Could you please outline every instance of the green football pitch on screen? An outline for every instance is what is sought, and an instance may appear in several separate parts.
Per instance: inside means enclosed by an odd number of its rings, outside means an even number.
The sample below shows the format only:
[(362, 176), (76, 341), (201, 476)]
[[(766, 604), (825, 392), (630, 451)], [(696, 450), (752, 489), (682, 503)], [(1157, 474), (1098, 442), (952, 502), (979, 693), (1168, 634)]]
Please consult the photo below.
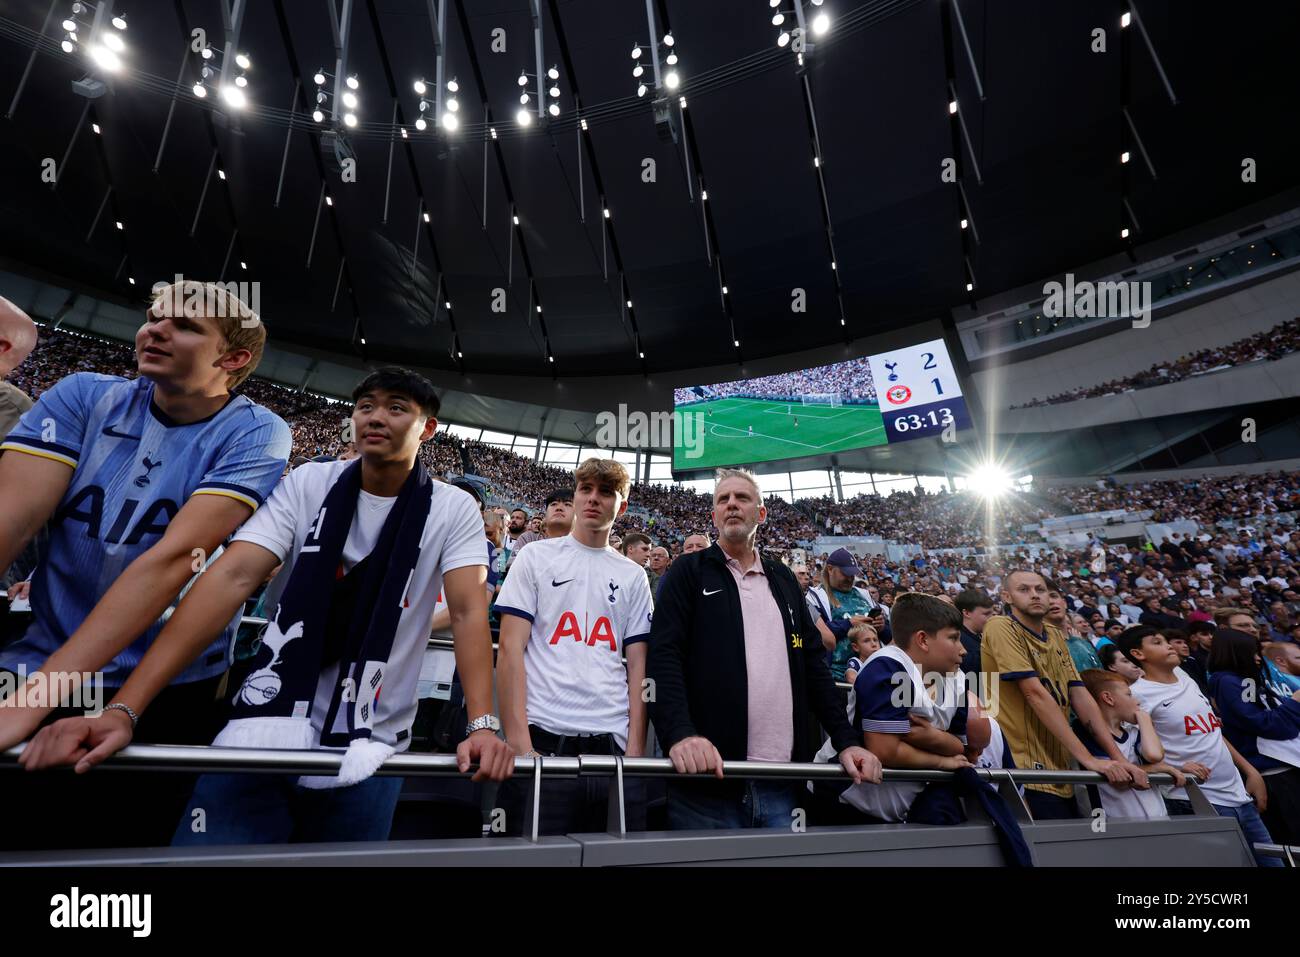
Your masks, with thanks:
[(675, 439), (673, 468), (685, 470), (722, 467), (803, 457), (885, 444), (887, 439), (881, 413), (877, 405), (806, 405), (798, 403), (730, 397), (681, 406), (677, 410), (682, 418), (689, 416), (695, 420), (681, 428), (699, 436), (695, 450), (683, 443), (680, 436)]

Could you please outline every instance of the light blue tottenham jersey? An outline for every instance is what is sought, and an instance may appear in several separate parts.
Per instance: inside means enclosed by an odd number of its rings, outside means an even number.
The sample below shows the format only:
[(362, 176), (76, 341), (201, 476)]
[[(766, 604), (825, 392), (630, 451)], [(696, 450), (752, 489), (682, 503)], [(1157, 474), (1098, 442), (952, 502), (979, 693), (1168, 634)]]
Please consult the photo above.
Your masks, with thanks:
[[(79, 372), (65, 378), (43, 394), (0, 445), (7, 454), (28, 453), (68, 464), (75, 469), (70, 484), (49, 523), (49, 549), (33, 578), (31, 599), (34, 621), (20, 640), (0, 653), (0, 669), (38, 668), (81, 624), (119, 575), (138, 557), (159, 542), (168, 525), (192, 494), (228, 495), (256, 509), (279, 482), (291, 448), (291, 434), (284, 420), (243, 396), (235, 396), (214, 415), (190, 424), (177, 424), (153, 403), (153, 381)], [(174, 683), (193, 682), (221, 673), (239, 620), (238, 615), (220, 636)], [(162, 627), (160, 620), (104, 668), (105, 684), (122, 685)]]

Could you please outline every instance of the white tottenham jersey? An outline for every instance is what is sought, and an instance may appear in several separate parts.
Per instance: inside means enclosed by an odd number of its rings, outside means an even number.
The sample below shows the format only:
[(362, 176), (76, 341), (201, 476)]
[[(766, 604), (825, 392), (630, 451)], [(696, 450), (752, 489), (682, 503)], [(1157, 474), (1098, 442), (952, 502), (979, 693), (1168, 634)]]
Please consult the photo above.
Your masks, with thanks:
[[(1142, 677), (1130, 687), (1142, 707), (1148, 712), (1165, 751), (1165, 761), (1181, 769), (1187, 762), (1198, 762), (1211, 770), (1210, 780), (1200, 787), (1210, 803), (1238, 807), (1251, 801), (1225, 743), (1219, 718), (1207, 698), (1180, 667), (1173, 671), (1178, 681), (1170, 684), (1158, 683)], [(1186, 789), (1169, 787), (1166, 796), (1171, 799), (1187, 800)]]
[[(482, 520), (473, 498), (455, 487), (436, 480), (432, 483), (430, 510), (424, 524), (418, 560), (403, 600), (413, 611), (402, 618), (392, 646), (382, 687), (383, 697), (395, 703), (392, 717), (374, 727), (375, 739), (394, 744), (400, 752), (410, 746), (410, 732), (417, 708), (417, 689), (432, 616), (445, 572), (468, 566), (487, 566)], [(306, 463), (287, 474), (258, 511), (233, 534), (233, 540), (256, 543), (280, 558), (286, 565), (268, 587), (266, 607), (274, 610), (326, 496), (351, 461), (336, 461), (325, 463)], [(380, 498), (362, 490), (340, 559), (345, 573), (372, 552), (396, 497)], [(337, 661), (321, 673), (311, 715), (318, 734), (323, 725), (338, 678)], [(328, 591), (321, 598), (329, 601)]]
[(648, 639), (651, 627), (653, 604), (645, 570), (614, 549), (586, 547), (571, 536), (533, 541), (530, 548), (519, 550), (497, 598), (496, 612), (519, 616), (531, 622), (531, 634), (525, 653), (527, 720), (557, 735), (612, 733), (621, 748), (626, 748), (629, 719), (627, 674), (622, 658), (628, 645)]

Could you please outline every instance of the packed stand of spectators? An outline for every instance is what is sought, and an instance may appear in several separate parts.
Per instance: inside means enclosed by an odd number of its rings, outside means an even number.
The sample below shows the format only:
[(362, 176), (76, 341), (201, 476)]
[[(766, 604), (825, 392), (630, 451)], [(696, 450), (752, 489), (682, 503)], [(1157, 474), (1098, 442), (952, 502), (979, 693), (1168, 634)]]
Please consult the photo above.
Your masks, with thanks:
[(895, 492), (887, 497), (875, 493), (858, 495), (843, 502), (835, 502), (830, 496), (800, 500), (800, 505), (815, 515), (821, 534), (872, 535), (898, 542), (920, 545), (928, 549), (945, 548), (985, 547), (1001, 542), (1025, 540), (1021, 526), (1061, 513), (1051, 501), (1028, 495), (989, 500), (968, 492), (929, 492), (919, 489)]
[[(132, 742), (332, 750), (343, 754), (335, 774), (138, 783), (113, 799), (75, 788), (123, 788), (109, 775), (19, 776), (14, 806), (60, 819), (73, 846), (107, 832), (90, 811), (113, 814), (111, 841), (164, 829), (176, 846), (386, 839), (403, 782), (374, 772), (410, 742), (432, 633), (450, 626), (464, 721), (445, 735), (461, 769), (501, 785), (503, 802), (521, 802), (524, 784), (505, 785), (517, 757), (648, 754), (648, 726), (680, 775), (665, 783), (671, 829), (784, 827), (808, 801), (816, 823), (955, 823), (965, 819), (958, 793), (979, 802), (1009, 863), (1033, 863), (1015, 814), (973, 768), (1082, 768), (1097, 773), (1103, 808), (1121, 818), (1191, 813), (1186, 774), (1221, 816), (1236, 818), (1251, 845), (1300, 842), (1300, 532), (1294, 530), (1300, 473), (1079, 490), (1009, 497), (985, 508), (973, 494), (917, 493), (796, 504), (764, 499), (755, 475), (720, 469), (713, 496), (632, 483), (623, 464), (591, 457), (576, 470), (543, 467), (487, 444), (420, 440), (440, 405), (432, 383), (407, 369), (377, 369), (360, 386), (352, 420), (392, 431), (283, 478), (291, 446), (331, 456), (339, 409), (324, 399), (254, 382), (244, 388), (269, 408), (223, 394), (220, 362), (166, 364), (130, 383), (78, 377), (9, 432), (0, 464), (12, 536), (0, 539), (0, 565), (8, 567), (47, 519), (58, 533), (25, 586), (38, 620), (5, 650), (5, 682), (58, 654), (75, 669), (150, 676), (115, 688), (111, 703), (40, 728), (50, 701), (22, 702), (0, 717), (0, 750), (31, 738), (18, 760), (29, 770), (76, 763), (80, 772)], [(151, 405), (179, 418), (168, 432), (170, 470), (152, 477), (185, 503), (178, 514), (229, 547), (203, 575), (173, 555), (175, 536), (158, 535), (157, 509), (123, 539), (131, 509), (103, 537), (119, 549), (83, 547), (99, 537), (99, 510), (55, 513), (50, 462), (104, 479), (94, 491), (124, 499), (123, 467), (97, 451), (140, 436), (100, 427), (107, 403), (125, 395), (147, 398), (112, 411), (148, 429)], [(1119, 503), (1196, 524), (1196, 531), (1133, 544), (1004, 544), (1033, 519)], [(701, 776), (728, 761), (838, 762), (848, 776), (828, 794), (779, 777), (724, 791)], [(225, 714), (232, 609), (278, 578), (275, 613)], [(782, 555), (823, 529), (913, 539), (919, 550), (904, 561), (836, 549), (789, 566)], [(549, 780), (543, 833), (573, 833), (607, 822), (607, 795)], [(486, 475), (495, 492), (544, 509), (544, 526), (526, 540), (522, 510), (489, 509), (477, 485), (430, 481), (417, 460)], [(1036, 820), (1082, 817), (1072, 784), (1032, 780), (1022, 793)], [(198, 436), (245, 469), (244, 485), (206, 477)], [(881, 768), (952, 770), (951, 790), (882, 780)], [(50, 441), (38, 423), (57, 413), (72, 430), (96, 416), (77, 451)], [(631, 532), (616, 547), (615, 520), (629, 496), (659, 545)], [(163, 384), (205, 404), (187, 420)], [(125, 462), (143, 489), (162, 461)], [(49, 384), (60, 373), (41, 360), (22, 382)], [(1166, 775), (1173, 788), (1145, 802), (1149, 772)], [(986, 710), (979, 689), (997, 677), (1002, 706)], [(499, 653), (493, 662), (487, 607), (499, 620)], [(81, 351), (50, 349), (56, 360), (79, 362)], [(834, 682), (852, 680), (847, 712)], [(213, 816), (204, 829), (189, 826), (199, 808)], [(23, 830), (39, 838), (57, 829), (46, 822)], [(246, 412), (264, 424), (251, 430), (234, 421)], [(375, 668), (366, 682), (337, 678)], [(303, 431), (296, 439), (270, 406)], [(687, 536), (676, 558), (664, 545)], [(307, 808), (296, 789), (317, 791)], [(107, 585), (109, 561), (124, 569)]]
[(689, 388), (674, 389), (674, 401), (679, 406), (711, 398), (739, 397), (791, 401), (799, 401), (802, 395), (838, 393), (844, 403), (876, 403), (876, 393), (868, 359), (862, 357), (817, 368), (750, 379), (744, 379), (702, 387), (702, 393)]
[(1037, 398), (1014, 408), (1029, 408), (1070, 402), (1079, 399), (1119, 394), (1176, 382), (1195, 376), (1260, 361), (1271, 361), (1300, 350), (1300, 319), (1291, 319), (1269, 330), (1217, 347), (1203, 349), (1172, 361), (1153, 365), (1147, 370), (1090, 387), (1080, 387), (1044, 398)]
[(1203, 525), (1245, 519), (1300, 509), (1300, 492), (1293, 474), (1272, 472), (1258, 475), (1190, 478), (1120, 485), (1102, 480), (1089, 485), (1056, 487), (1050, 491), (1057, 501), (1058, 514), (1079, 514), (1125, 509), (1131, 512), (1152, 510), (1151, 522), (1160, 523), (1182, 519), (1195, 521)]

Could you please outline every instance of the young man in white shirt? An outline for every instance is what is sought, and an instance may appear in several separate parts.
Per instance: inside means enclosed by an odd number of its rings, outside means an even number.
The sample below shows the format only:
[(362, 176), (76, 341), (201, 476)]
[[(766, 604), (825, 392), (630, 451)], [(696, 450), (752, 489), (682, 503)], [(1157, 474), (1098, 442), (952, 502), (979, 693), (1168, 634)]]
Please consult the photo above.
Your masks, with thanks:
[[(522, 756), (643, 755), (648, 721), (642, 689), (653, 605), (645, 569), (607, 545), (613, 522), (626, 511), (631, 477), (618, 461), (592, 458), (582, 462), (575, 474), (573, 530), (566, 536), (535, 541), (518, 553), (494, 606), (501, 619), (497, 690), (507, 739), (515, 753)], [(539, 832), (547, 834), (605, 830), (608, 779), (590, 777), (544, 782)], [(504, 794), (507, 833), (517, 833), (522, 823), (521, 784)]]
[(284, 562), (266, 602), (275, 606), (253, 671), (234, 694), (232, 719), (213, 742), (219, 746), (297, 749), (345, 749), (338, 775), (208, 774), (201, 777), (172, 842), (179, 845), (381, 840), (387, 837), (403, 779), (372, 776), (388, 756), (409, 746), (420, 667), (439, 590), (446, 592), (458, 666), (467, 699), (470, 733), (457, 752), (462, 771), (478, 761), (476, 780), (507, 778), (514, 758), (495, 732), (501, 725), (492, 714), (492, 661), (485, 586), (487, 557), (479, 508), (460, 489), (431, 479), (418, 459), (419, 447), (436, 431), (439, 401), (429, 381), (405, 369), (388, 368), (372, 373), (355, 388), (353, 419), (361, 460), (308, 463), (291, 472), (196, 582), (101, 717), (64, 719), (43, 731), (22, 756), (28, 768), (73, 763), (83, 772), (130, 743), (137, 718), (163, 689), (198, 656), (276, 566)]
[[(1185, 772), (1202, 776), (1201, 791), (1221, 816), (1236, 818), (1249, 844), (1273, 842), (1258, 812), (1268, 803), (1265, 783), (1259, 772), (1231, 746), (1223, 734), (1221, 721), (1208, 698), (1180, 666), (1180, 656), (1157, 628), (1140, 625), (1124, 632), (1116, 643), (1120, 650), (1143, 670), (1144, 676), (1131, 685), (1131, 690), (1151, 719), (1165, 752), (1165, 762)], [(1164, 793), (1170, 814), (1189, 814), (1193, 812), (1185, 788), (1171, 787)], [(1255, 855), (1259, 866), (1283, 866), (1281, 860)]]

